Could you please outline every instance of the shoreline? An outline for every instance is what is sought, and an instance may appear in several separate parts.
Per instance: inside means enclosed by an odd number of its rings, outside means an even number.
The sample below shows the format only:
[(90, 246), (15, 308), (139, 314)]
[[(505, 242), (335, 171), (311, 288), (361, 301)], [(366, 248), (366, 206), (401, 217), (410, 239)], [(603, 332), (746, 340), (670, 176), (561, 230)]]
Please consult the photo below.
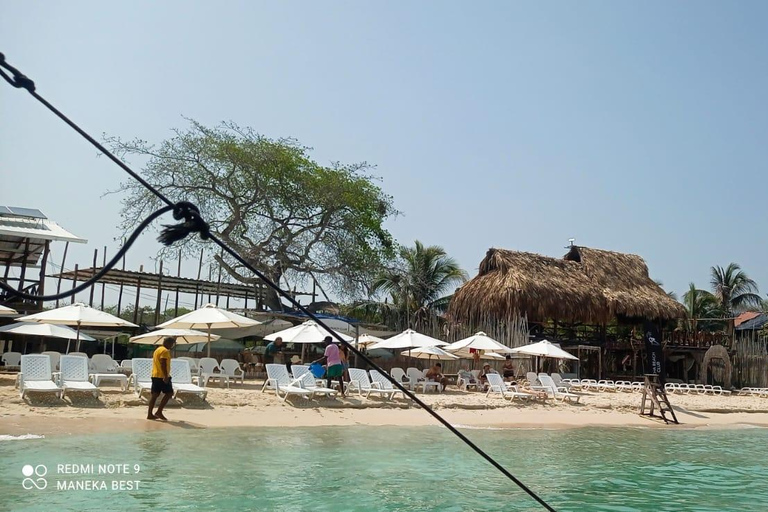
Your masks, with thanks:
[[(169, 404), (165, 412), (171, 422), (146, 420), (146, 402), (131, 392), (122, 393), (117, 387), (105, 387), (99, 400), (87, 395), (74, 395), (63, 401), (51, 397), (35, 398), (32, 403), (21, 400), (11, 378), (0, 374), (0, 435), (20, 436), (28, 434), (50, 436), (116, 432), (136, 432), (173, 429), (362, 426), (393, 426), (416, 427), (440, 424), (426, 412), (402, 399), (391, 402), (372, 397), (368, 399), (354, 395), (343, 399), (327, 399), (307, 400), (299, 398), (283, 402), (272, 392), (260, 393), (260, 382), (250, 381), (230, 388), (209, 387), (208, 402), (191, 399)], [(660, 428), (672, 429), (768, 427), (768, 400), (759, 397), (692, 395), (669, 395), (680, 425), (666, 425), (660, 420), (639, 416), (640, 394), (597, 392), (583, 395), (580, 404), (511, 402), (496, 396), (485, 397), (484, 393), (449, 390), (444, 393), (418, 394), (424, 401), (452, 424), (464, 428), (541, 429), (563, 429), (597, 427)]]

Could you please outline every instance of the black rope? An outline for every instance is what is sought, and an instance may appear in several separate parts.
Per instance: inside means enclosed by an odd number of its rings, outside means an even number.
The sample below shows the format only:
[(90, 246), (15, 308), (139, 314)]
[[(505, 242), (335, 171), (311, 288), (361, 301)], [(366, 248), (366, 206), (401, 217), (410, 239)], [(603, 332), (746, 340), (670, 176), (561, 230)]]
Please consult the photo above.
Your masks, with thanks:
[[(556, 512), (554, 508), (547, 503), (503, 466), (463, 434), (455, 427), (380, 367), (365, 354), (348, 342), (342, 339), (340, 335), (328, 327), (321, 320), (227, 245), (214, 234), (209, 232), (207, 223), (202, 219), (196, 206), (186, 202), (175, 204), (136, 173), (57, 109), (36, 93), (34, 82), (6, 63), (4, 55), (0, 53), (0, 75), (14, 87), (26, 89), (29, 93), (144, 186), (151, 192), (168, 205), (150, 215), (134, 232), (110, 263), (114, 265), (129, 248), (135, 239), (152, 221), (172, 209), (177, 220), (185, 219), (183, 223), (173, 226), (166, 226), (158, 239), (167, 246), (193, 232), (198, 232), (203, 240), (210, 239), (257, 276), (268, 286), (325, 329), (341, 343), (390, 381), (397, 389), (401, 391), (484, 459), (546, 509), (551, 512)], [(6, 283), (1, 283), (4, 290), (15, 295), (32, 300), (55, 300), (61, 296), (66, 297), (88, 287), (108, 271), (109, 267), (105, 268), (81, 287), (50, 297), (28, 295), (12, 289)], [(9, 77), (1, 68), (8, 70), (14, 77)]]

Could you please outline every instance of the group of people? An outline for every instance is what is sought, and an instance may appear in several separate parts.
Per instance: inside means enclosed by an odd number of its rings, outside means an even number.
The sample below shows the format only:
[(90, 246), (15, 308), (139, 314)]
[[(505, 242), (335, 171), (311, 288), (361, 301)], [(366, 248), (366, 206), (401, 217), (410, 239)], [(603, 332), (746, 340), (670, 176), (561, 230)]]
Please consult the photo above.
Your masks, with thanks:
[[(344, 345), (339, 345), (333, 342), (332, 336), (326, 336), (322, 342), (324, 349), (323, 355), (311, 363), (314, 364), (323, 364), (326, 368), (325, 378), (328, 379), (329, 383), (338, 378), (341, 397), (344, 397), (344, 391), (343, 380), (349, 380), (348, 370), (349, 366), (349, 357), (348, 348)], [(277, 337), (276, 339), (268, 344), (265, 350), (264, 359), (265, 364), (274, 363), (276, 354), (283, 351), (284, 344), (281, 337)], [(299, 356), (295, 356), (285, 363), (289, 372), (291, 371), (291, 364), (299, 363)]]

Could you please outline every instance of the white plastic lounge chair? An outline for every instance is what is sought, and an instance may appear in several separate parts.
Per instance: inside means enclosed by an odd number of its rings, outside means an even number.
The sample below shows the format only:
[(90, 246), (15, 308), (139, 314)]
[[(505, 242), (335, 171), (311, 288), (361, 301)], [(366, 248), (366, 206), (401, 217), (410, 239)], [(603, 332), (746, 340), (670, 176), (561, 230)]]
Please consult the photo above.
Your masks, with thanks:
[(488, 380), (489, 388), (486, 394), (486, 398), (492, 393), (499, 394), (504, 398), (508, 398), (511, 400), (515, 398), (523, 400), (529, 400), (535, 398), (531, 394), (519, 392), (518, 388), (505, 382), (504, 381), (501, 375), (494, 373), (488, 373), (486, 376)]
[(423, 369), (422, 372), (422, 380), (418, 381), (418, 385), (421, 385), (424, 393), (426, 393), (428, 388), (434, 387), (438, 392), (442, 392), (441, 386), (440, 382), (438, 382), (427, 377), (429, 369)]
[(406, 370), (406, 376), (409, 382), (410, 390), (416, 390), (419, 382), (423, 379), (423, 375), (422, 371), (414, 367), (408, 367)]
[(240, 363), (234, 359), (223, 359), (220, 364), (220, 369), (222, 374), (226, 376), (228, 379), (232, 380), (236, 383), (239, 378), (241, 384), (244, 384), (244, 379), (245, 373), (240, 366)]
[(45, 351), (40, 355), (48, 355), (51, 359), (51, 367), (52, 371), (58, 371), (59, 369), (60, 358), (62, 354), (58, 352), (54, 351)]
[(581, 388), (585, 390), (589, 390), (591, 389), (597, 391), (598, 389), (598, 381), (593, 379), (584, 379), (580, 380)]
[[(309, 398), (313, 398), (316, 395), (333, 396), (339, 393), (337, 390), (322, 386), (318, 386), (314, 377), (309, 371), (308, 371), (303, 373), (298, 377), (294, 379), (293, 383), (300, 386), (302, 388), (312, 392)], [(293, 364), (292, 369), (293, 371)]]
[(128, 377), (117, 371), (119, 367), (117, 363), (109, 355), (103, 354), (95, 354), (91, 359), (89, 367), (90, 379), (98, 388), (102, 382), (115, 381), (119, 383), (124, 391), (128, 388)]
[(49, 356), (45, 355), (22, 355), (20, 363), (21, 370), (19, 374), (19, 381), (20, 395), (23, 400), (29, 392), (40, 392), (55, 393), (57, 397), (61, 398), (62, 391), (60, 387), (54, 383), (52, 379), (51, 360)]
[(277, 396), (281, 397), (281, 392), (285, 395), (281, 398), (285, 401), (289, 395), (297, 395), (305, 397), (311, 397), (314, 393), (297, 385), (296, 381), (291, 379), (284, 364), (267, 364), (266, 368), (268, 379), (274, 387)]
[(132, 362), (131, 358), (126, 360), (122, 360), (120, 364), (120, 369), (124, 370), (128, 370), (132, 371)]
[(229, 386), (229, 377), (222, 372), (216, 359), (207, 357), (205, 358), (201, 358), (199, 364), (199, 382), (205, 388), (210, 380), (218, 380), (223, 385)]
[(59, 385), (62, 389), (61, 398), (64, 398), (67, 392), (81, 392), (92, 393), (94, 397), (98, 397), (100, 391), (98, 387), (89, 381), (88, 360), (82, 357), (65, 355), (60, 358), (60, 372), (58, 372)]
[(4, 364), (6, 370), (12, 367), (15, 368), (19, 367), (21, 359), (22, 354), (19, 352), (6, 352), (2, 354), (2, 361)]
[(153, 364), (153, 360), (148, 358), (134, 358), (132, 361), (133, 372), (130, 379), (133, 383), (135, 391), (138, 397), (141, 397), (142, 392), (145, 390), (151, 392), (152, 383), (151, 378)]
[(616, 391), (616, 387), (614, 381), (610, 380), (599, 380), (597, 384), (597, 387), (598, 391), (611, 391), (615, 392)]
[(546, 376), (539, 377), (541, 383), (547, 390), (548, 395), (556, 399), (567, 400), (579, 402), (581, 395), (569, 392), (563, 388), (558, 388), (550, 376)]
[(179, 357), (175, 359), (184, 360), (188, 362), (190, 367), (190, 371), (192, 372), (193, 378), (199, 375), (199, 371), (198, 362), (199, 361), (194, 358), (188, 357)]
[(536, 391), (547, 391), (547, 387), (542, 384), (539, 378), (535, 372), (527, 372), (526, 377), (528, 381), (528, 386), (531, 390)]
[[(311, 373), (308, 365), (292, 364), (291, 367), (291, 373), (294, 380), (300, 379), (305, 373)], [(327, 381), (322, 378), (315, 378), (313, 375), (313, 378), (317, 387), (327, 387)], [(338, 386), (338, 382), (335, 382), (334, 385)]]
[(388, 399), (392, 400), (397, 393), (402, 394), (404, 399), (408, 398), (404, 392), (394, 386), (386, 377), (376, 370), (374, 369), (369, 371), (372, 382), (372, 386), (379, 388), (383, 390), (391, 393)]
[(459, 371), (457, 378), (457, 387), (464, 391), (468, 391), (469, 387), (473, 387), (478, 391), (482, 389), (482, 385), (471, 373), (467, 371)]
[(577, 386), (575, 386), (569, 382), (567, 382), (563, 379), (559, 373), (553, 373), (550, 375), (555, 384), (559, 387), (564, 387), (570, 391)]
[(398, 367), (391, 368), (390, 374), (393, 378), (404, 386), (408, 389), (412, 390), (414, 389), (411, 385), (411, 381), (408, 377), (406, 373), (403, 369)]
[(187, 394), (193, 394), (199, 396), (202, 400), (206, 400), (207, 390), (197, 385), (193, 384), (191, 370), (187, 361), (176, 359), (171, 359), (171, 383), (174, 391), (173, 398), (182, 393)]
[(349, 368), (350, 381), (349, 386), (349, 391), (356, 390), (361, 397), (363, 392), (366, 392), (366, 398), (368, 398), (371, 393), (378, 393), (379, 395), (392, 397), (393, 393), (392, 390), (388, 390), (372, 385), (367, 372), (365, 370), (353, 368)]

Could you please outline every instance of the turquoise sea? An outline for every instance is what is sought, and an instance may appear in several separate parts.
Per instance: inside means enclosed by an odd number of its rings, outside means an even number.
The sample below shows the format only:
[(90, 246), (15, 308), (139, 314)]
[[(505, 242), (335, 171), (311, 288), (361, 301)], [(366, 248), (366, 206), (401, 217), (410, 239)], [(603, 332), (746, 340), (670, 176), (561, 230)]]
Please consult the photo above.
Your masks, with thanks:
[[(261, 510), (290, 511), (541, 511), (533, 501), (442, 428), (359, 427), (168, 430), (149, 432), (0, 440), (0, 510), (27, 511), (91, 511), (114, 510), (233, 511)], [(466, 433), (560, 511), (696, 511), (768, 511), (768, 430), (755, 428), (724, 430), (585, 428), (566, 430), (511, 430), (467, 429)], [(73, 473), (90, 468), (94, 473)]]

